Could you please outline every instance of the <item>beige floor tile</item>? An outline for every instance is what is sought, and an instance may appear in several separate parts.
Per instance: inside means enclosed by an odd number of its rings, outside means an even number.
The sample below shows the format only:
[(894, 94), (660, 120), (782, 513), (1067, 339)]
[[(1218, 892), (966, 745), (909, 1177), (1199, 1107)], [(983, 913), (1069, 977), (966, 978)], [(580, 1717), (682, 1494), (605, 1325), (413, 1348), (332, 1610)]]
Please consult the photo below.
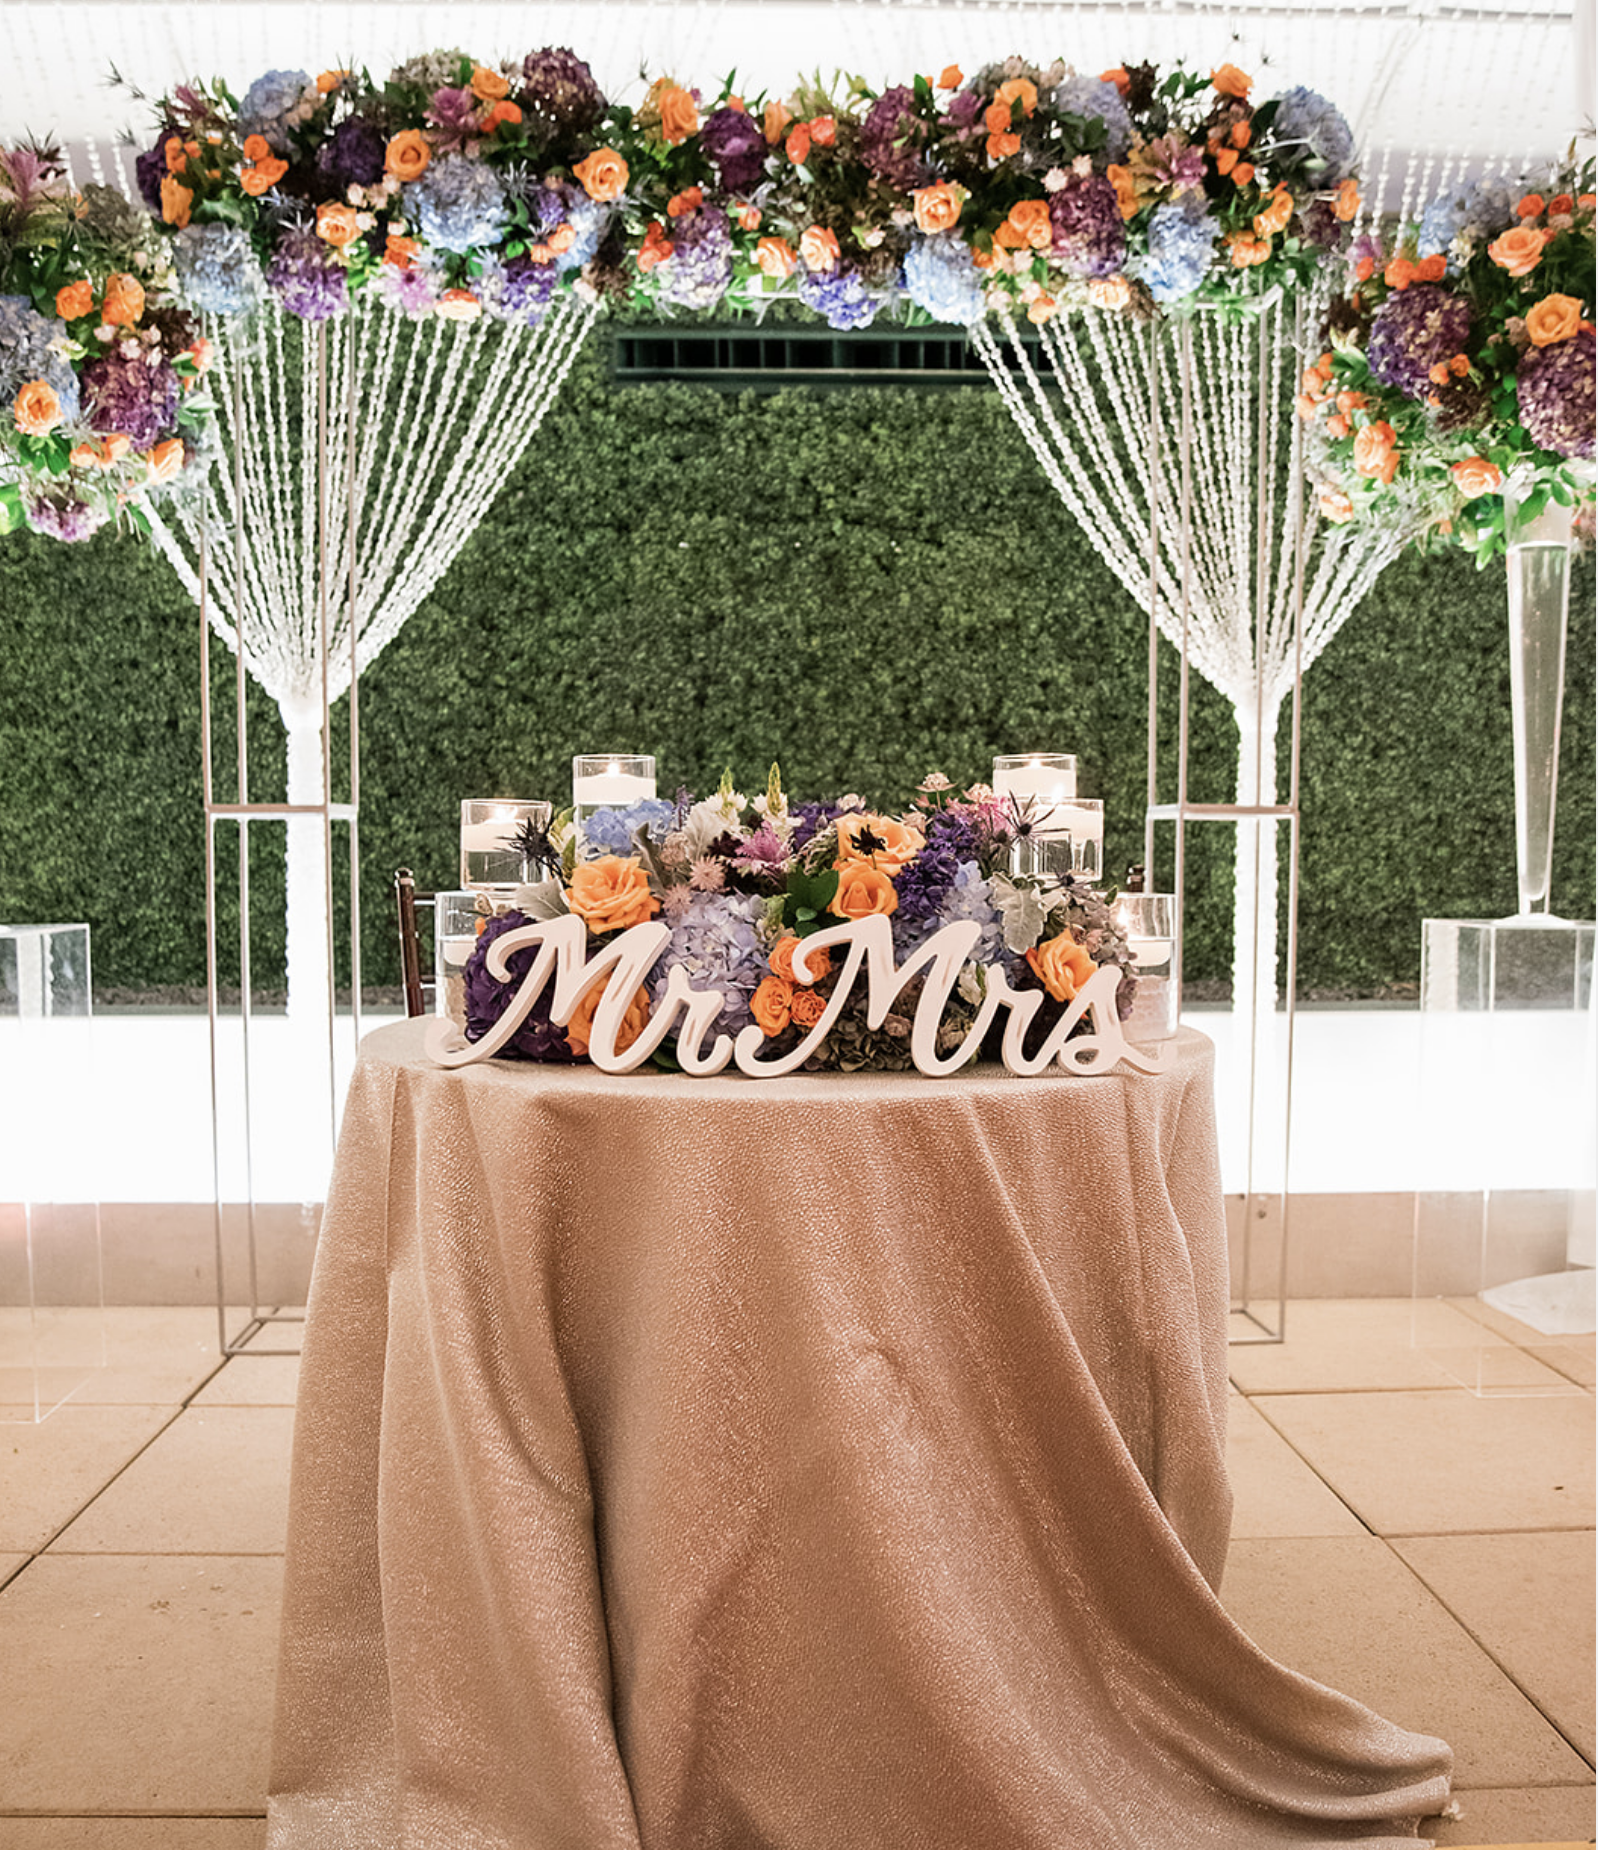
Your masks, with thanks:
[(1394, 1543), (1396, 1550), (1453, 1613), (1590, 1761), (1594, 1755), (1594, 1534), (1586, 1532), (1411, 1537)]
[(177, 1556), (43, 1557), (0, 1594), (0, 1663), (27, 1665), (27, 1675), (9, 1683), (0, 1746), (0, 1791), (12, 1812), (47, 1810), (71, 1816), (102, 1812), (263, 1812), (281, 1585), (281, 1563), (274, 1559)]
[(294, 1406), (297, 1394), (300, 1360), (298, 1356), (255, 1355), (246, 1353), (232, 1356), (223, 1367), (194, 1397), (190, 1404), (194, 1406)]
[(1526, 1398), (1477, 1397), (1461, 1389), (1440, 1392), (1285, 1395), (1254, 1398), (1254, 1404), (1363, 1520), (1380, 1535), (1591, 1527), (1594, 1498), (1592, 1398), (1584, 1393)]
[(60, 1552), (268, 1554), (282, 1552), (287, 1518), (288, 1477), (293, 1411), (289, 1407), (223, 1407), (189, 1408), (62, 1535), (54, 1546)]
[(1427, 1821), (1421, 1829), (1440, 1846), (1591, 1843), (1595, 1827), (1595, 1800), (1591, 1786), (1496, 1790), (1460, 1790), (1455, 1795), (1463, 1815), (1459, 1820)]
[[(77, 1308), (46, 1309), (38, 1312), (41, 1353), (75, 1358), (94, 1357), (103, 1332), (104, 1367), (90, 1369), (72, 1398), (75, 1404), (180, 1403), (215, 1369), (220, 1358), (216, 1309), (198, 1306), (111, 1306), (102, 1311)], [(25, 1357), (27, 1311), (11, 1307), (0, 1309), (0, 1356)]]
[(1288, 1304), (1283, 1344), (1233, 1347), (1228, 1358), (1232, 1378), (1245, 1393), (1293, 1393), (1446, 1387), (1453, 1382), (1452, 1359), (1485, 1347), (1498, 1352), (1484, 1366), (1494, 1369), (1494, 1381), (1505, 1385), (1558, 1386), (1557, 1376), (1480, 1322), (1443, 1300), (1379, 1299), (1295, 1299)]
[(24, 1553), (0, 1553), (0, 1587), (2, 1587), (34, 1557)]
[(1456, 1778), (1483, 1787), (1585, 1780), (1591, 1770), (1387, 1546), (1376, 1538), (1254, 1539), (1233, 1544), (1223, 1585), (1222, 1600), (1242, 1628), (1276, 1659), (1367, 1704), (1398, 1725), (1448, 1741), (1455, 1753)]
[(265, 1818), (47, 1818), (24, 1819), (0, 1817), (0, 1850), (264, 1850), (266, 1830)]
[(1545, 1365), (1557, 1370), (1579, 1385), (1590, 1388), (1598, 1385), (1598, 1359), (1591, 1339), (1568, 1338), (1560, 1340), (1545, 1339), (1537, 1344), (1527, 1345), (1526, 1353)]
[(1233, 1538), (1281, 1536), (1365, 1535), (1365, 1528), (1269, 1424), (1241, 1395), (1229, 1398), (1228, 1470), (1234, 1494)]
[(0, 1546), (10, 1551), (33, 1552), (44, 1547), (54, 1533), (73, 1518), (174, 1416), (171, 1406), (80, 1406), (69, 1402), (40, 1423), (0, 1425)]

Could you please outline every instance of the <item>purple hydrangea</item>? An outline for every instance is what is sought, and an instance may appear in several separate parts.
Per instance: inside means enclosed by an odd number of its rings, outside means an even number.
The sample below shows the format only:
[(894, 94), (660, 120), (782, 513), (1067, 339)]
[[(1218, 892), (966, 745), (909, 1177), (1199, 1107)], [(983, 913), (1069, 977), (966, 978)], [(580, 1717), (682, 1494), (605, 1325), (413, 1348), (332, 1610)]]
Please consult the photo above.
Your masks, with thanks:
[(795, 850), (801, 848), (836, 819), (836, 806), (818, 801), (790, 805), (790, 814), (793, 824), (791, 844)]
[(823, 316), (829, 326), (837, 330), (852, 330), (869, 326), (878, 311), (879, 303), (867, 290), (857, 273), (843, 266), (829, 271), (812, 271), (802, 264), (797, 271), (798, 293), (801, 301), (814, 312)]
[(484, 164), (454, 153), (432, 162), (419, 180), (407, 184), (404, 190), (407, 211), (417, 222), (423, 239), (434, 247), (461, 254), (490, 247), (497, 242), (508, 220), (505, 193), (496, 175)]
[(970, 136), (978, 133), (984, 107), (983, 99), (974, 88), (966, 88), (957, 93), (950, 101), (944, 112), (943, 121), (959, 135)]
[(547, 311), (556, 286), (558, 272), (554, 264), (538, 263), (524, 255), (511, 260), (504, 266), (500, 300), (501, 311), (507, 319), (520, 320), (530, 327), (538, 326)]
[(175, 130), (169, 125), (162, 131), (153, 147), (138, 155), (134, 164), (137, 189), (146, 207), (153, 213), (161, 213), (161, 185), (168, 171), (164, 150), (166, 141)]
[(732, 243), (730, 219), (720, 208), (703, 204), (676, 219), (669, 230), (674, 254), (658, 271), (661, 283), (660, 300), (686, 309), (710, 309), (722, 299), (732, 279)]
[(763, 176), (768, 147), (760, 123), (746, 111), (722, 107), (706, 117), (699, 134), (699, 146), (716, 168), (723, 188), (731, 193), (743, 193), (754, 187)]
[(1593, 458), (1595, 446), (1595, 334), (1589, 326), (1565, 340), (1529, 350), (1522, 359), (1516, 379), (1520, 419), (1530, 437), (1540, 447), (1566, 457)]
[(658, 1007), (665, 993), (671, 965), (680, 963), (694, 989), (721, 992), (725, 1002), (705, 1040), (717, 1031), (735, 1035), (752, 1021), (748, 1000), (768, 971), (756, 930), (765, 913), (765, 900), (758, 896), (720, 893), (692, 898), (674, 917), (671, 937), (656, 964), (650, 984), (653, 1003)]
[(309, 226), (285, 229), (267, 272), (267, 284), (283, 308), (305, 321), (322, 321), (342, 313), (348, 305), (347, 276), (322, 239)]
[(130, 355), (116, 348), (84, 367), (83, 386), (90, 428), (100, 433), (124, 433), (136, 450), (145, 451), (174, 428), (181, 394), (176, 372), (157, 354), (143, 348)]
[(1320, 94), (1303, 86), (1296, 86), (1282, 95), (1268, 133), (1271, 152), (1286, 156), (1287, 165), (1302, 170), (1319, 186), (1335, 185), (1352, 170), (1355, 150), (1352, 130), (1337, 108)]
[(377, 270), (374, 285), (383, 301), (389, 306), (413, 318), (424, 316), (432, 312), (444, 286), (442, 274), (432, 266), (423, 262), (415, 262), (404, 268), (384, 262)]
[(299, 104), (311, 80), (306, 72), (273, 70), (256, 79), (245, 93), (239, 108), (239, 130), (241, 137), (260, 133), (281, 154), (289, 147), (288, 116)]
[(548, 136), (580, 136), (598, 125), (608, 106), (588, 64), (567, 48), (547, 47), (527, 55), (522, 68), (522, 87), (517, 96), (528, 132)]
[(443, 152), (458, 152), (478, 135), (477, 98), (468, 86), (446, 86), (436, 91), (430, 100), (428, 114), (436, 130), (436, 147)]
[(1470, 331), (1471, 315), (1469, 301), (1437, 284), (1413, 284), (1391, 294), (1378, 310), (1372, 322), (1366, 353), (1372, 374), (1380, 382), (1419, 399), (1426, 394), (1431, 368), (1463, 350)]
[(360, 117), (350, 117), (339, 124), (317, 152), (317, 170), (342, 196), (350, 185), (369, 187), (376, 185), (383, 177), (385, 161), (385, 139), (373, 124)]
[(882, 92), (868, 111), (861, 126), (860, 153), (867, 168), (904, 193), (925, 183), (929, 176), (919, 153), (926, 128), (915, 112), (913, 90), (898, 84)]
[(1061, 113), (1103, 120), (1106, 132), (1105, 157), (1112, 162), (1121, 162), (1130, 146), (1132, 129), (1125, 104), (1116, 86), (1105, 80), (1085, 75), (1073, 75), (1060, 84), (1054, 93), (1054, 108)]
[(105, 509), (80, 500), (76, 496), (58, 491), (42, 493), (27, 502), (28, 525), (41, 534), (68, 543), (86, 540), (109, 518)]
[(650, 828), (652, 840), (658, 843), (671, 827), (675, 812), (673, 804), (665, 799), (652, 798), (640, 800), (622, 809), (602, 808), (585, 818), (581, 826), (581, 859), (590, 860), (607, 855), (634, 855), (633, 835), (639, 828)]
[[(533, 922), (520, 912), (512, 909), (487, 921), (464, 968), (466, 1038), (473, 1043), (487, 1035), (506, 1011), (538, 953), (538, 947), (529, 945), (511, 954), (508, 961), (509, 980), (501, 982), (487, 972), (487, 954), (494, 941), (504, 933)], [(501, 1051), (501, 1057), (569, 1063), (576, 1058), (563, 1031), (550, 1021), (553, 987), (547, 984), (525, 1019)]]
[(23, 385), (40, 379), (53, 388), (65, 418), (73, 421), (80, 412), (79, 379), (70, 364), (50, 348), (52, 342), (65, 336), (66, 325), (57, 318), (40, 315), (25, 295), (0, 295), (0, 399), (8, 406)]
[(1053, 256), (1071, 274), (1091, 278), (1108, 276), (1121, 269), (1126, 257), (1126, 233), (1116, 193), (1108, 179), (1096, 173), (1069, 176), (1064, 186), (1049, 196), (1049, 212), (1053, 235)]
[(1216, 230), (1201, 199), (1190, 198), (1158, 206), (1149, 221), (1147, 253), (1136, 261), (1135, 273), (1144, 281), (1156, 303), (1168, 304), (1188, 298), (1200, 287), (1208, 268)]
[(905, 258), (904, 271), (906, 292), (914, 303), (937, 320), (959, 326), (972, 326), (986, 314), (982, 272), (977, 269), (968, 246), (955, 234), (942, 233), (915, 240)]
[(174, 263), (180, 288), (192, 307), (209, 313), (229, 315), (245, 312), (257, 304), (264, 282), (250, 237), (242, 228), (221, 223), (189, 224), (178, 233), (174, 243)]
[(958, 862), (950, 848), (929, 844), (893, 877), (898, 902), (891, 918), (895, 952), (901, 961), (936, 929), (938, 914), (957, 873)]

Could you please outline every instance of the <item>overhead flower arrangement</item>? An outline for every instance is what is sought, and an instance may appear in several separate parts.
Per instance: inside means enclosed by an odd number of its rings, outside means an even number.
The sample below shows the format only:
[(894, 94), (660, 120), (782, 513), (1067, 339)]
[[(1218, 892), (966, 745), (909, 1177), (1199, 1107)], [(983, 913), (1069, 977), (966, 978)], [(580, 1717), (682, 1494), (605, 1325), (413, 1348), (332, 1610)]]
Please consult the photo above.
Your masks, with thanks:
[(1483, 565), (1506, 544), (1504, 483), (1515, 477), (1527, 517), (1540, 513), (1550, 498), (1568, 506), (1591, 499), (1595, 432), (1594, 166), (1564, 165), (1535, 181), (1494, 176), (1434, 198), (1418, 223), (1400, 227), (1389, 239), (1361, 238), (1351, 252), (1347, 288), (1332, 305), (1325, 350), (1305, 371), (1297, 407), (1309, 426), (1310, 460), (1323, 512), (1332, 522), (1379, 521), (1418, 527), (1435, 542), (1465, 545)]

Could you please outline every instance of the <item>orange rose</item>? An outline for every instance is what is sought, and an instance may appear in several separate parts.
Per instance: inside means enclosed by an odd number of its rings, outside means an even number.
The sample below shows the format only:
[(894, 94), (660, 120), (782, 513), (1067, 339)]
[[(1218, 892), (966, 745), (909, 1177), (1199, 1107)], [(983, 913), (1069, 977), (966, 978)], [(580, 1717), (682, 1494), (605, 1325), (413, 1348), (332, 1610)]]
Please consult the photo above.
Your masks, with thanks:
[(1375, 261), (1373, 257), (1367, 254), (1360, 257), (1355, 266), (1355, 276), (1357, 281), (1361, 283), (1367, 281), (1374, 274), (1375, 266)]
[(1545, 202), (1539, 194), (1533, 192), (1523, 197), (1514, 209), (1518, 218), (1533, 218), (1538, 216), (1545, 210)]
[(830, 271), (836, 267), (840, 255), (836, 235), (829, 229), (813, 224), (804, 231), (800, 239), (799, 257), (811, 271)]
[(1232, 234), (1229, 240), (1231, 263), (1238, 268), (1256, 266), (1268, 260), (1271, 254), (1269, 239), (1250, 237), (1246, 234)]
[(385, 153), (385, 170), (388, 175), (403, 182), (413, 181), (419, 178), (431, 161), (431, 148), (422, 130), (403, 130), (389, 140)]
[(1335, 439), (1344, 439), (1350, 434), (1351, 426), (1347, 416), (1339, 413), (1328, 418), (1326, 425), (1326, 434)]
[(475, 320), (481, 313), (481, 301), (472, 291), (462, 288), (453, 288), (442, 293), (434, 306), (434, 313), (441, 318), (454, 321)]
[(649, 890), (648, 878), (637, 856), (607, 855), (592, 861), (577, 863), (565, 895), (570, 911), (584, 921), (590, 931), (599, 934), (625, 929), (648, 920), (658, 911), (660, 902)]
[(557, 226), (548, 239), (548, 250), (553, 254), (562, 254), (576, 242), (576, 232), (571, 224), (567, 222)]
[(1046, 250), (1053, 242), (1053, 231), (1047, 200), (1023, 200), (1011, 207), (1007, 222), (1020, 236), (1026, 245), (1035, 250)]
[(1245, 99), (1251, 86), (1251, 78), (1232, 63), (1226, 63), (1211, 73), (1212, 87), (1221, 95), (1237, 99)]
[(1269, 237), (1284, 230), (1291, 219), (1294, 207), (1293, 199), (1285, 184), (1279, 183), (1264, 207), (1253, 219), (1253, 226), (1256, 234), (1261, 237)]
[[(837, 823), (838, 849), (837, 867), (853, 861), (868, 861), (880, 868), (896, 870), (906, 865), (922, 851), (926, 843), (921, 831), (896, 819), (867, 812), (851, 812), (840, 816)], [(867, 853), (858, 846), (858, 837), (868, 830), (879, 845)]]
[(1452, 464), (1450, 473), (1456, 485), (1467, 500), (1497, 491), (1502, 481), (1502, 474), (1497, 466), (1484, 457), (1473, 455)]
[(185, 452), (183, 442), (177, 438), (172, 438), (158, 444), (148, 452), (145, 459), (150, 480), (157, 482), (165, 482), (177, 475), (183, 466)]
[(1055, 1001), (1069, 1002), (1092, 976), (1096, 967), (1090, 953), (1067, 930), (1026, 952), (1026, 962), (1043, 983), (1046, 991)]
[[(566, 1037), (573, 1051), (580, 1056), (588, 1056), (592, 1037), (594, 1019), (608, 987), (608, 980), (591, 987), (579, 1001), (565, 1030)], [(624, 1014), (614, 1041), (616, 1053), (624, 1053), (638, 1038), (650, 1018), (650, 1001), (647, 990), (640, 986)]]
[(1357, 182), (1350, 177), (1340, 184), (1333, 207), (1333, 216), (1341, 222), (1350, 222), (1357, 212), (1361, 202)]
[(816, 146), (831, 147), (835, 144), (836, 126), (835, 119), (830, 114), (813, 119), (808, 125), (811, 139)]
[(1375, 421), (1364, 426), (1355, 436), (1354, 455), (1355, 465), (1359, 473), (1385, 484), (1391, 483), (1396, 473), (1399, 459), (1396, 443), (1396, 434), (1391, 425), (1383, 421)]
[(492, 108), (483, 119), (481, 126), (484, 135), (492, 135), (501, 126), (506, 124), (515, 125), (522, 121), (522, 111), (516, 104), (507, 100), (502, 100), (494, 103)]
[(487, 67), (474, 67), (470, 81), (470, 88), (473, 94), (483, 101), (492, 103), (504, 98), (509, 94), (509, 83), (502, 75)]
[(1009, 105), (996, 100), (988, 106), (984, 113), (984, 124), (991, 135), (998, 135), (1010, 130), (1012, 123), (1012, 111)]
[(240, 184), (250, 196), (258, 197), (270, 190), (288, 170), (288, 162), (275, 158), (267, 158), (250, 167), (240, 170)]
[(1250, 123), (1245, 121), (1235, 122), (1231, 131), (1230, 140), (1232, 147), (1240, 151), (1247, 147), (1252, 137), (1252, 128)]
[(1057, 308), (1057, 301), (1052, 295), (1041, 291), (1030, 300), (1027, 309), (1027, 318), (1030, 323), (1041, 326), (1052, 318)]
[(1106, 175), (1113, 185), (1123, 220), (1130, 220), (1139, 210), (1138, 198), (1132, 173), (1129, 168), (1112, 164), (1106, 168)]
[(1019, 136), (1013, 133), (994, 133), (987, 136), (986, 151), (989, 159), (995, 163), (1011, 157), (1018, 153), (1021, 145)]
[(1229, 175), (1237, 165), (1239, 158), (1239, 154), (1237, 150), (1227, 147), (1215, 150), (1215, 157), (1218, 170), (1222, 176)]
[[(768, 960), (771, 971), (786, 981), (797, 984), (799, 980), (793, 968), (793, 955), (802, 940), (793, 935), (784, 935), (773, 949)], [(831, 950), (823, 949), (810, 955), (809, 967), (813, 973), (808, 982), (813, 983), (830, 973), (832, 966)]]
[(774, 974), (762, 980), (750, 998), (750, 1012), (766, 1037), (770, 1038), (780, 1033), (789, 1023), (794, 990), (792, 983)]
[(1023, 78), (1012, 78), (1001, 84), (996, 94), (996, 102), (1009, 108), (1014, 102), (1019, 101), (1024, 115), (1029, 116), (1034, 112), (1037, 102), (1037, 91), (1034, 84)]
[(319, 74), (316, 80), (316, 87), (320, 95), (325, 96), (332, 94), (350, 73), (343, 70), (328, 70)]
[(108, 325), (131, 327), (137, 323), (143, 312), (145, 304), (145, 291), (137, 279), (124, 273), (114, 273), (107, 279), (101, 312), (103, 320)]
[(1576, 298), (1561, 294), (1550, 294), (1536, 303), (1525, 316), (1526, 332), (1531, 342), (1538, 347), (1559, 343), (1572, 337), (1579, 329), (1581, 317), (1581, 302)]
[(1401, 292), (1409, 287), (1416, 277), (1416, 265), (1408, 259), (1395, 257), (1387, 265), (1383, 273), (1383, 280), (1389, 287)]
[(89, 314), (93, 308), (93, 286), (85, 279), (59, 288), (55, 301), (56, 313), (63, 320), (70, 321)]
[(915, 222), (919, 231), (928, 234), (942, 232), (950, 229), (959, 221), (966, 193), (962, 187), (946, 182), (915, 189), (912, 193)]
[(748, 231), (757, 230), (762, 221), (761, 209), (751, 204), (745, 203), (737, 207), (734, 215), (741, 229)]
[(641, 274), (647, 274), (674, 254), (675, 245), (664, 236), (663, 228), (659, 221), (651, 221), (643, 243), (639, 248), (635, 260)]
[(92, 440), (74, 447), (70, 454), (70, 461), (73, 467), (91, 467), (98, 470), (108, 470), (129, 453), (131, 446), (130, 439), (121, 433), (112, 433), (96, 441)]
[(421, 253), (421, 246), (417, 240), (390, 233), (387, 237), (383, 261), (402, 270), (409, 270)]
[(243, 157), (249, 162), (259, 162), (270, 158), (272, 153), (271, 147), (266, 138), (258, 134), (252, 134), (245, 139), (242, 148)]
[(665, 85), (659, 95), (662, 134), (668, 145), (676, 146), (695, 133), (699, 125), (698, 111), (692, 94), (679, 86)]
[(1253, 164), (1246, 162), (1239, 162), (1233, 170), (1231, 176), (1235, 185), (1240, 188), (1249, 184), (1254, 179), (1255, 171)]
[(783, 140), (792, 121), (791, 113), (781, 102), (773, 101), (766, 104), (763, 114), (763, 132), (768, 145), (774, 146)]
[(790, 1004), (790, 1020), (796, 1028), (807, 1031), (816, 1026), (823, 1017), (829, 1002), (812, 988), (802, 987), (794, 991)]
[(794, 127), (788, 135), (784, 144), (784, 150), (788, 158), (796, 165), (802, 165), (809, 159), (811, 140), (808, 125), (801, 123)]
[(1089, 302), (1098, 308), (1117, 311), (1125, 308), (1131, 300), (1132, 292), (1130, 284), (1124, 276), (1118, 275), (1106, 278), (1093, 279), (1088, 282), (1087, 291)]
[(1574, 209), (1575, 202), (1571, 195), (1567, 193), (1561, 193), (1549, 201), (1547, 209), (1550, 216), (1571, 214)]
[(963, 74), (957, 64), (948, 64), (937, 79), (937, 88), (950, 91), (958, 90), (964, 81)]
[(1544, 239), (1541, 232), (1529, 226), (1523, 225), (1504, 232), (1488, 246), (1488, 256), (1512, 277), (1518, 278), (1529, 274), (1541, 261)]
[(703, 204), (703, 189), (696, 185), (676, 194), (668, 201), (667, 210), (668, 216), (674, 219), (685, 215)]
[(616, 199), (624, 192), (629, 176), (628, 165), (620, 154), (609, 148), (601, 148), (591, 153), (572, 169), (590, 198), (598, 202), (606, 202)]
[(163, 221), (181, 229), (188, 224), (193, 200), (193, 192), (184, 186), (173, 176), (169, 174), (162, 179), (160, 189), (161, 212)]
[(46, 436), (61, 421), (62, 413), (57, 394), (46, 381), (36, 380), (24, 385), (16, 396), (13, 407), (16, 427), (27, 435)]
[(347, 204), (329, 202), (318, 206), (316, 230), (319, 237), (336, 249), (345, 248), (360, 235), (355, 209)]
[(1346, 415), (1355, 410), (1367, 407), (1370, 401), (1367, 395), (1359, 391), (1346, 390), (1337, 394), (1336, 402), (1339, 413)]
[(781, 238), (769, 236), (759, 239), (755, 252), (756, 263), (764, 275), (778, 279), (791, 275), (796, 265), (796, 256), (790, 246)]
[(1130, 93), (1130, 76), (1124, 67), (1115, 67), (1100, 73), (1100, 80), (1112, 84), (1124, 100)]
[(876, 915), (890, 915), (897, 908), (897, 893), (888, 874), (864, 860), (853, 860), (845, 863), (840, 870), (839, 887), (828, 909), (839, 919), (850, 920)]
[(1352, 500), (1340, 490), (1324, 486), (1319, 493), (1319, 508), (1323, 517), (1334, 524), (1345, 524), (1355, 515)]

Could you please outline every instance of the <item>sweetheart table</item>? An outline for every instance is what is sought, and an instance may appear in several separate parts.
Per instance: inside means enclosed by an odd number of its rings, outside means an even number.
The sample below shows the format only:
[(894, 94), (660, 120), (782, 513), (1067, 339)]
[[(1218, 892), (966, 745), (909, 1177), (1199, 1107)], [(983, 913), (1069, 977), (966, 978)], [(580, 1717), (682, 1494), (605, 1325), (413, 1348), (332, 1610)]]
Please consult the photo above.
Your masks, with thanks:
[(1184, 1029), (1165, 1074), (1022, 1078), (981, 1066), (944, 1081), (885, 1074), (700, 1079), (499, 1062), (445, 1072), (427, 1061), (418, 1020), (370, 1034), (353, 1076), (311, 1289), (296, 1430), (269, 1828), (271, 1850), (1086, 1850), (1412, 1843), (1415, 1821), (1446, 1804), (1449, 1752), (1273, 1662), (1235, 1628), (1217, 1600), (1231, 1510), (1225, 1470), (1227, 1278), (1208, 1041)]

